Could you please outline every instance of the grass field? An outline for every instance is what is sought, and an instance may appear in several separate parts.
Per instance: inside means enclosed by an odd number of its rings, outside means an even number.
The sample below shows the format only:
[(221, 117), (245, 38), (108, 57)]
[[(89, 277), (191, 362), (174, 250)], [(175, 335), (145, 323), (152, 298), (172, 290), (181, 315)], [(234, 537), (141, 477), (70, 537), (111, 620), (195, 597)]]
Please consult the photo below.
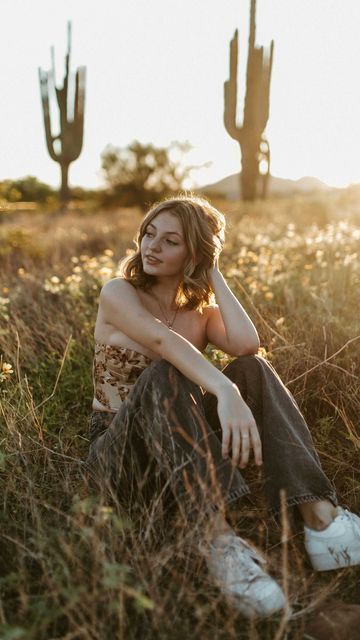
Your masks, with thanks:
[[(325, 602), (360, 603), (359, 573), (355, 568), (324, 574), (314, 574), (307, 563), (300, 536), (285, 537), (269, 516), (262, 495), (254, 495), (257, 508), (245, 506), (234, 523), (239, 534), (250, 538), (267, 553), (272, 574), (284, 585), (292, 605), (292, 615), (251, 624), (228, 606), (209, 579), (204, 561), (194, 550), (192, 534), (178, 515), (150, 526), (144, 514), (135, 520), (81, 490), (79, 461), (86, 457), (88, 445), (87, 431), (92, 395), (93, 328), (100, 285), (116, 274), (118, 260), (133, 247), (131, 240), (142, 214), (135, 208), (101, 212), (72, 212), (63, 218), (45, 214), (10, 214), (0, 221), (0, 390), (1, 412), (0, 473), (2, 489), (0, 567), (0, 639), (5, 640), (46, 640), (197, 639), (302, 639), (307, 622)], [(340, 503), (355, 511), (360, 511), (360, 399), (359, 388), (360, 366), (360, 192), (356, 187), (326, 195), (271, 200), (249, 204), (211, 200), (225, 213), (228, 222), (227, 243), (219, 264), (228, 282), (252, 318), (260, 334), (263, 355), (271, 361), (295, 397), (308, 422), (326, 473), (337, 487)], [(209, 347), (207, 355), (218, 368), (227, 363), (227, 355)], [(256, 490), (258, 479), (254, 468), (248, 470)]]

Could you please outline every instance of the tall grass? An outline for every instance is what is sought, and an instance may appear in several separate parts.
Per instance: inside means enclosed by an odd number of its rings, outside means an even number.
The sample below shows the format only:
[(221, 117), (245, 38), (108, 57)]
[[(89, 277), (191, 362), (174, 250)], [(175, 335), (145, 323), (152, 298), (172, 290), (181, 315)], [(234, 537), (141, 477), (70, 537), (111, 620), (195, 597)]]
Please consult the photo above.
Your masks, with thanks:
[[(255, 504), (244, 501), (244, 507), (231, 515), (238, 533), (258, 544), (267, 554), (273, 575), (285, 584), (293, 612), (254, 624), (242, 618), (223, 598), (210, 579), (203, 559), (196, 550), (200, 528), (187, 526), (186, 514), (176, 509), (164, 514), (159, 506), (152, 521), (147, 510), (132, 516), (84, 489), (81, 461), (86, 457), (88, 446), (87, 423), (91, 411), (92, 385), (93, 329), (100, 284), (116, 274), (118, 259), (133, 247), (131, 240), (142, 214), (134, 208), (116, 211), (81, 214), (72, 213), (63, 219), (44, 214), (12, 215), (0, 226), (0, 266), (2, 275), (0, 295), (0, 397), (1, 401), (0, 460), (2, 493), (0, 565), (0, 637), (4, 640), (81, 640), (184, 638), (302, 638), (306, 622), (321, 603), (333, 598), (347, 602), (360, 602), (356, 568), (328, 574), (313, 574), (304, 555), (301, 536), (288, 532), (285, 512), (281, 531), (270, 518), (260, 491), (261, 481), (253, 467), (245, 471), (255, 490)], [(360, 273), (358, 192), (351, 190), (313, 198), (277, 199), (249, 204), (213, 201), (227, 216), (230, 231), (220, 265), (228, 281), (259, 329), (264, 357), (269, 358), (294, 395), (306, 417), (327, 475), (336, 483), (340, 502), (359, 512), (360, 473), (358, 464), (360, 443), (359, 355), (360, 351), (359, 300)], [(209, 347), (206, 355), (219, 368), (227, 362), (229, 356)]]

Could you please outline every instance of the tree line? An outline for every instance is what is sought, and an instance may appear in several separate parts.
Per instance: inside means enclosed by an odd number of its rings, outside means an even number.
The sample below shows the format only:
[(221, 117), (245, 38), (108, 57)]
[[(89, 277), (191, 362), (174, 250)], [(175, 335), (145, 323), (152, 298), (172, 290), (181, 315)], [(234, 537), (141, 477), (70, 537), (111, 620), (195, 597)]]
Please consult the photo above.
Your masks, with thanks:
[[(167, 147), (157, 147), (152, 144), (144, 144), (136, 140), (126, 147), (117, 147), (110, 144), (106, 146), (101, 155), (101, 172), (105, 187), (97, 189), (88, 189), (80, 187), (72, 187), (71, 196), (73, 201), (94, 200), (101, 206), (107, 207), (116, 206), (143, 206), (176, 192), (183, 187), (185, 179), (189, 178), (191, 170), (197, 167), (182, 164), (181, 158), (190, 148), (189, 143), (173, 142)], [(0, 182), (0, 203), (35, 202), (44, 205), (58, 204), (59, 194), (58, 189), (40, 181), (34, 176), (29, 175), (15, 180), (7, 179)], [(178, 155), (178, 159), (174, 159), (174, 152)]]

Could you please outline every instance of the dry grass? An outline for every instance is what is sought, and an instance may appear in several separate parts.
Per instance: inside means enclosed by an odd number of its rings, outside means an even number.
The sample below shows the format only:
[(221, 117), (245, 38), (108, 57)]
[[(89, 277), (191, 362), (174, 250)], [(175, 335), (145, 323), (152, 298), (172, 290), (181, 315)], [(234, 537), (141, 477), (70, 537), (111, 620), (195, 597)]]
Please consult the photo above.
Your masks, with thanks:
[[(0, 590), (0, 635), (3, 640), (43, 640), (171, 639), (302, 638), (305, 622), (321, 603), (333, 597), (346, 602), (359, 602), (357, 569), (314, 575), (303, 553), (301, 537), (291, 535), (284, 512), (282, 532), (269, 517), (261, 494), (255, 495), (256, 505), (246, 503), (233, 522), (239, 534), (251, 539), (268, 554), (272, 573), (283, 583), (293, 609), (284, 616), (255, 623), (244, 620), (226, 603), (208, 577), (203, 559), (197, 554), (196, 543), (200, 528), (187, 528), (186, 515), (180, 509), (163, 513), (161, 500), (152, 511), (137, 509), (131, 517), (98, 498), (82, 492), (81, 465), (88, 449), (87, 424), (91, 403), (92, 333), (100, 284), (116, 273), (117, 261), (129, 247), (142, 213), (131, 209), (88, 214), (72, 213), (64, 219), (44, 214), (13, 214), (0, 227), (0, 268), (3, 275), (0, 290), (1, 424), (0, 464), (2, 487), (2, 530)], [(360, 431), (359, 368), (360, 200), (356, 188), (345, 192), (313, 198), (280, 199), (248, 205), (213, 201), (226, 214), (229, 223), (228, 242), (220, 267), (258, 327), (264, 351), (289, 386), (306, 417), (328, 476), (336, 483), (341, 503), (359, 512), (359, 464)], [(226, 363), (227, 356), (213, 349), (207, 355), (217, 367)], [(254, 489), (261, 485), (254, 469), (247, 470)]]

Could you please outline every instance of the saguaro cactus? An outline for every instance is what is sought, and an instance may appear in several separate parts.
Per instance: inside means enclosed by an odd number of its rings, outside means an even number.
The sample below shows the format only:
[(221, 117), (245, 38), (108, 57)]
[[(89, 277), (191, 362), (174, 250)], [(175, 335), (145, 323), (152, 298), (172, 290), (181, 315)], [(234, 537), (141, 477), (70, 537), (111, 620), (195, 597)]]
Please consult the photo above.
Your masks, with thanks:
[[(250, 15), (249, 48), (248, 52), (243, 122), (242, 126), (238, 126), (236, 121), (237, 101), (238, 30), (236, 30), (230, 44), (230, 71), (229, 78), (224, 84), (224, 126), (231, 137), (239, 142), (242, 156), (241, 187), (242, 199), (247, 200), (253, 200), (257, 197), (266, 197), (268, 180), (270, 173), (270, 154), (269, 145), (264, 135), (264, 131), (269, 117), (269, 97), (274, 45), (274, 40), (271, 41), (269, 57), (264, 56), (264, 47), (255, 47), (255, 26), (256, 0), (251, 0)], [(267, 173), (260, 176), (259, 167), (260, 161), (265, 161), (267, 165)]]
[[(68, 173), (70, 163), (77, 159), (81, 152), (83, 142), (84, 120), (85, 86), (86, 67), (79, 67), (76, 72), (75, 79), (75, 92), (71, 91), (70, 79), (74, 82), (74, 75), (70, 73), (71, 35), (71, 23), (68, 21), (68, 47), (65, 59), (65, 75), (62, 88), (55, 87), (55, 63), (54, 48), (51, 46), (52, 69), (48, 71), (43, 71), (39, 67), (39, 78), (47, 147), (50, 157), (61, 165), (61, 179), (60, 200), (64, 206), (70, 199), (70, 192), (68, 184)], [(55, 90), (59, 111), (60, 133), (56, 135), (52, 135), (50, 115), (50, 98), (52, 90)], [(70, 110), (69, 94), (74, 101)]]

